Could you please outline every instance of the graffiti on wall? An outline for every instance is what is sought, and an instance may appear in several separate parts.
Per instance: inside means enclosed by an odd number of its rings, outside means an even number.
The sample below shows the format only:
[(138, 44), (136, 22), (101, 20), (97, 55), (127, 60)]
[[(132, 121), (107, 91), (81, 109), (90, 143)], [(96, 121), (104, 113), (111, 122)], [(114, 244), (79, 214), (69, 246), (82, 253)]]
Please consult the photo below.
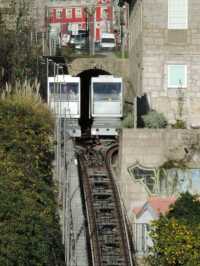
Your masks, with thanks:
[(173, 168), (169, 169), (159, 168), (158, 169), (152, 168), (147, 168), (138, 164), (130, 167), (128, 170), (131, 176), (133, 177), (134, 181), (138, 182), (144, 186), (149, 195), (163, 195), (167, 196), (176, 195), (188, 191), (193, 194), (200, 193), (200, 169), (185, 169)]

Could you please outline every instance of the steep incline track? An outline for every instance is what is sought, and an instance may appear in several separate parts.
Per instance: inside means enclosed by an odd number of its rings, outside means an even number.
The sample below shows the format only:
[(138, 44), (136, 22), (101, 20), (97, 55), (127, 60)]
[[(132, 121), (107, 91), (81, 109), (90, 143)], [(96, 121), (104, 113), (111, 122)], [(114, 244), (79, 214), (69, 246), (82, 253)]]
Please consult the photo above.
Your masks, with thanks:
[(116, 187), (109, 168), (109, 162), (112, 155), (112, 151), (116, 151), (116, 144), (108, 148), (102, 145), (98, 145), (94, 146), (89, 143), (83, 145), (79, 157), (80, 170), (83, 187), (85, 202), (86, 212), (88, 223), (88, 227), (90, 239), (90, 246), (92, 257), (92, 266), (130, 266), (134, 265), (129, 246), (128, 234), (127, 233), (119, 198)]

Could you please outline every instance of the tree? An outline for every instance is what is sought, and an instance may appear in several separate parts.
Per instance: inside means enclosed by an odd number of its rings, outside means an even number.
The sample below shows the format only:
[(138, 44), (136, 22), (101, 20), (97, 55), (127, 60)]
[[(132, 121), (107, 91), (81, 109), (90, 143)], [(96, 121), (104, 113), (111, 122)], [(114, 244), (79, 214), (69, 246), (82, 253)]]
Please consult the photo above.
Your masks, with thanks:
[[(13, 14), (10, 14), (9, 17), (13, 22), (13, 27), (8, 26), (3, 20), (3, 18), (0, 19), (0, 59), (0, 87), (2, 88), (5, 84), (7, 82), (14, 84), (16, 80), (24, 80), (27, 78), (32, 80), (35, 79), (37, 71), (37, 57), (41, 51), (41, 46), (37, 46), (33, 47), (30, 41), (30, 35), (31, 31), (34, 31), (32, 24), (31, 16), (29, 14), (30, 9), (29, 2), (20, 0), (16, 5), (16, 1), (13, 1)], [(10, 17), (14, 17), (12, 20)]]
[[(53, 130), (53, 119), (48, 109), (42, 102), (37, 92), (39, 87), (35, 84), (31, 86), (27, 81), (22, 85), (18, 82), (15, 89), (9, 86), (0, 99), (0, 137), (1, 141), (0, 150), (0, 251), (0, 265), (15, 266), (25, 265), (30, 266), (52, 266), (56, 265), (60, 266), (64, 266), (64, 249), (61, 243), (61, 236), (57, 206), (54, 193), (56, 189), (52, 179), (52, 162), (53, 156), (52, 152), (53, 148), (52, 138)], [(33, 90), (37, 91), (34, 94)]]
[(158, 221), (155, 221), (152, 226), (152, 230), (151, 234), (154, 245), (151, 249), (150, 254), (148, 259), (151, 266), (157, 266), (200, 266), (200, 252), (199, 254), (200, 247), (200, 202), (197, 196), (192, 195), (188, 193), (181, 194), (180, 198), (176, 202), (171, 208), (169, 212), (166, 216), (161, 216)]
[(172, 207), (167, 215), (168, 218), (174, 218), (191, 227), (195, 226), (200, 224), (200, 203), (199, 196), (197, 195), (192, 195), (188, 192), (181, 194), (181, 198), (180, 196)]

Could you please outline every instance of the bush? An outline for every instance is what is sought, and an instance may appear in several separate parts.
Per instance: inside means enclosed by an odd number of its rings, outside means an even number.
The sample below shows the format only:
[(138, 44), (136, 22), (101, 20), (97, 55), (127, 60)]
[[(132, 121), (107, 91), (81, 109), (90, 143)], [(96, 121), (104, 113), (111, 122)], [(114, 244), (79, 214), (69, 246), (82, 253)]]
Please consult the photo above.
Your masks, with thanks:
[(151, 236), (154, 244), (150, 251), (149, 259), (150, 265), (155, 266), (200, 266), (200, 252), (199, 254), (200, 246), (200, 203), (198, 195), (194, 196), (187, 192), (180, 195), (181, 196), (170, 209), (166, 216), (161, 216), (158, 220), (154, 222), (151, 232)]
[(186, 125), (185, 121), (178, 119), (177, 119), (175, 124), (172, 125), (172, 128), (177, 129), (186, 129)]
[(149, 113), (143, 116), (142, 117), (142, 118), (144, 122), (145, 127), (150, 128), (166, 128), (167, 124), (167, 121), (165, 117), (162, 113), (159, 113), (155, 111), (150, 111)]
[[(59, 223), (59, 218), (57, 214), (57, 206), (54, 193), (55, 189), (52, 179), (52, 161), (53, 157), (52, 150), (53, 120), (50, 113), (37, 94), (38, 87), (25, 82), (23, 85), (17, 84), (14, 90), (9, 86), (0, 100), (0, 137), (1, 141), (0, 150), (0, 231), (1, 238), (0, 245), (0, 265), (14, 265), (45, 266), (64, 265), (64, 256), (63, 247), (61, 243), (61, 235)], [(35, 93), (32, 92), (35, 88)]]

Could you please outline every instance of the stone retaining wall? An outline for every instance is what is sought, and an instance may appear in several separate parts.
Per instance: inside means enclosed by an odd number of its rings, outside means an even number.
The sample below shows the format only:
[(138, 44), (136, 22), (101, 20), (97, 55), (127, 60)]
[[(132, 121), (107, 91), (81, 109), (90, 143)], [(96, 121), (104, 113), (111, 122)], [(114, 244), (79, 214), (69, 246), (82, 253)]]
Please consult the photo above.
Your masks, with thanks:
[(147, 199), (148, 195), (144, 187), (139, 183), (134, 181), (133, 177), (129, 175), (128, 168), (137, 164), (139, 164), (145, 167), (158, 168), (170, 160), (182, 161), (187, 157), (191, 159), (187, 163), (188, 168), (200, 168), (200, 130), (187, 130), (165, 129), (123, 129), (120, 138), (120, 149), (119, 156), (120, 172), (119, 185), (122, 195), (129, 217), (132, 215), (132, 208), (141, 204)]

